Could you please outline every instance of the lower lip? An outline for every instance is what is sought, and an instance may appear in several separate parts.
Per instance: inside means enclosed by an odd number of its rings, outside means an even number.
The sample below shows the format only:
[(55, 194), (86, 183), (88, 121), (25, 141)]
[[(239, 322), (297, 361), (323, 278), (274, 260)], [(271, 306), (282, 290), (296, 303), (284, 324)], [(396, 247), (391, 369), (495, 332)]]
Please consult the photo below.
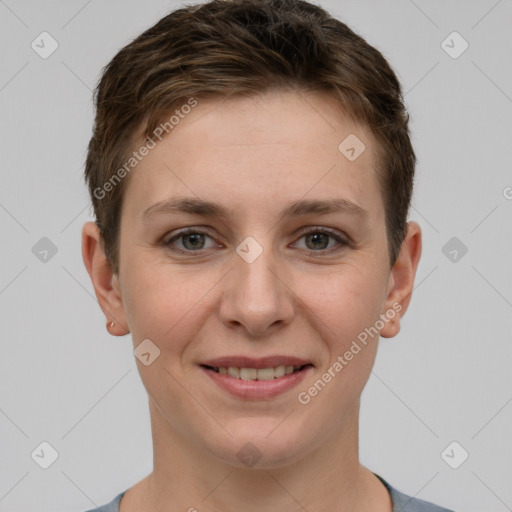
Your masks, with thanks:
[(293, 388), (299, 384), (314, 367), (308, 366), (299, 371), (284, 376), (276, 379), (268, 380), (245, 380), (218, 373), (205, 367), (199, 366), (215, 383), (225, 390), (238, 397), (249, 399), (265, 399), (277, 396)]

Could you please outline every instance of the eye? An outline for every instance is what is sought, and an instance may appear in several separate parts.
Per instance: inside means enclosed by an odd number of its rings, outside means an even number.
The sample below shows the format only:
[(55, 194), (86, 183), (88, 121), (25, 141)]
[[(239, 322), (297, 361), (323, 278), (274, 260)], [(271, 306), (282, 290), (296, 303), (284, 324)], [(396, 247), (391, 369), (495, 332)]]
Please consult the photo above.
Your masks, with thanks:
[[(207, 232), (192, 228), (187, 228), (178, 232), (163, 242), (165, 246), (169, 247), (173, 251), (180, 253), (200, 252), (211, 248), (220, 247)], [(305, 239), (305, 247), (300, 247), (308, 251), (328, 253), (341, 249), (349, 244), (342, 234), (336, 231), (325, 228), (316, 227), (301, 234), (300, 240)], [(208, 239), (211, 240), (210, 245), (206, 244)]]
[[(214, 243), (209, 246), (204, 245), (207, 238), (213, 240), (213, 238), (204, 232), (188, 228), (190, 229), (185, 229), (177, 233), (170, 238), (164, 241), (164, 244), (172, 250), (183, 253), (192, 252), (198, 252), (202, 250), (214, 247), (218, 247), (218, 245)], [(175, 242), (179, 242), (182, 248), (174, 246)]]
[[(349, 244), (348, 242), (339, 232), (324, 228), (313, 228), (302, 234), (301, 239), (305, 239), (305, 249), (316, 252), (320, 251), (325, 252), (329, 252), (340, 249)], [(334, 240), (335, 244), (330, 246), (329, 247), (329, 242)]]

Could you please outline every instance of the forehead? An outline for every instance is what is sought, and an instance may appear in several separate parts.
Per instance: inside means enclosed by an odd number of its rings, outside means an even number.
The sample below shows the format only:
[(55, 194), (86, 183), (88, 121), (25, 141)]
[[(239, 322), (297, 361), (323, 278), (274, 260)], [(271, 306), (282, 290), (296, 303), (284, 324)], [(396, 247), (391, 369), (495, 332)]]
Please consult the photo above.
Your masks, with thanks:
[(376, 142), (370, 130), (347, 115), (336, 101), (327, 95), (282, 91), (241, 98), (198, 100), (198, 104), (186, 115), (182, 114), (167, 136), (160, 141), (155, 138), (156, 145), (141, 160), (131, 173), (122, 208), (130, 215), (140, 214), (152, 204), (174, 197), (185, 195), (225, 203), (231, 211), (239, 210), (240, 215), (252, 207), (259, 209), (261, 214), (271, 214), (274, 206), (300, 199), (330, 199), (338, 197), (359, 205), (373, 215), (383, 214), (383, 204), (375, 168)]

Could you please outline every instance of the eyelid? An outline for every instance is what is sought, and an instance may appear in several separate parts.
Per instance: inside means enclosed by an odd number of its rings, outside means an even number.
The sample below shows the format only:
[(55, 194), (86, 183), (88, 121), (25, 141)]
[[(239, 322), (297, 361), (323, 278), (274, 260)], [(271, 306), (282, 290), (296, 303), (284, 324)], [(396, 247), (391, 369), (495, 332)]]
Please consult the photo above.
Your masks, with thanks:
[[(210, 232), (208, 228), (200, 226), (190, 226), (178, 230), (175, 234), (173, 230), (173, 232), (169, 233), (163, 237), (162, 242), (165, 245), (171, 245), (171, 242), (177, 241), (184, 236), (188, 234), (203, 234), (215, 240), (214, 235)], [(199, 253), (206, 249), (202, 249), (197, 251), (184, 250), (173, 248), (178, 252), (194, 253)]]
[(349, 237), (342, 232), (336, 229), (324, 226), (310, 225), (302, 228), (297, 232), (295, 236), (302, 235), (302, 236), (311, 232), (320, 232), (329, 234), (342, 240), (348, 244), (349, 242)]
[(166, 243), (173, 239), (177, 239), (181, 236), (192, 233), (196, 233), (205, 234), (212, 236), (208, 228), (200, 226), (191, 226), (178, 229), (176, 233), (173, 233), (177, 230), (174, 230), (166, 234), (163, 238), (164, 243)]
[(346, 247), (352, 247), (351, 239), (345, 234), (337, 229), (329, 228), (325, 226), (311, 226), (311, 225), (303, 228), (296, 232), (295, 236), (298, 237), (297, 243), (300, 239), (309, 234), (316, 233), (327, 234), (337, 242), (337, 245), (328, 249), (319, 250), (315, 251), (316, 250), (301, 249), (307, 252), (320, 256), (329, 256), (331, 253), (339, 251)]

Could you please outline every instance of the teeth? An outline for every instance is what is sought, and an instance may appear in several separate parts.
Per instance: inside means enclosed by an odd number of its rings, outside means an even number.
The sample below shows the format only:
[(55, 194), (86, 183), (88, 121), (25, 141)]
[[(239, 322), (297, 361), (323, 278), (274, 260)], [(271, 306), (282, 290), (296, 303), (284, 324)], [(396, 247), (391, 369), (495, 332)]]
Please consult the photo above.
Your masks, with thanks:
[(240, 376), (240, 368), (230, 367), (227, 369), (227, 374), (231, 376), (232, 377), (239, 378)]
[(275, 378), (279, 378), (285, 375), (286, 373), (286, 369), (284, 365), (281, 365), (275, 368), (274, 369), (274, 376)]
[(273, 368), (268, 368), (264, 369), (258, 369), (257, 372), (257, 380), (273, 380), (274, 378), (275, 373)]
[(288, 375), (302, 367), (290, 365), (289, 366), (279, 365), (280, 366), (261, 369), (252, 368), (222, 367), (213, 369), (215, 371), (221, 374), (244, 380), (270, 380)]
[(239, 372), (240, 376), (241, 379), (246, 380), (253, 380), (257, 378), (258, 370), (254, 368), (241, 368)]

